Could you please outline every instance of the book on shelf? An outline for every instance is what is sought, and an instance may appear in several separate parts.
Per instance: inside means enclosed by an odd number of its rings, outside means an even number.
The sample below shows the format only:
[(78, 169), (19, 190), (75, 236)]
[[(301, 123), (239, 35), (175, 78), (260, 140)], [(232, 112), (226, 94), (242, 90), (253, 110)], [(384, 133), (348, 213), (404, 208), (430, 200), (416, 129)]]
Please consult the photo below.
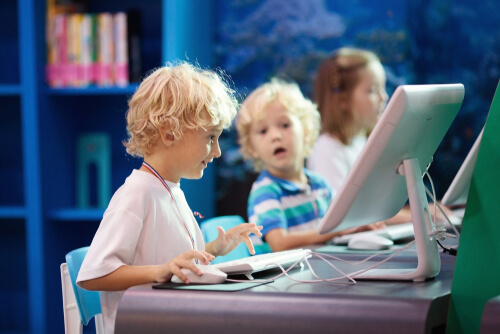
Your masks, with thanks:
[(80, 85), (84, 87), (90, 85), (93, 81), (93, 69), (92, 64), (94, 60), (94, 52), (95, 46), (93, 34), (95, 29), (95, 15), (87, 14), (82, 15), (81, 30), (81, 54), (78, 74), (79, 80)]
[(98, 42), (97, 65), (96, 85), (101, 86), (112, 86), (112, 74), (111, 69), (113, 58), (113, 21), (111, 13), (100, 13), (97, 15), (98, 27)]
[[(129, 68), (129, 44), (130, 36), (128, 32), (130, 24), (127, 13), (123, 12), (116, 13), (99, 13), (95, 14), (87, 13), (72, 13), (68, 14), (62, 13), (48, 16), (47, 29), (47, 55), (46, 78), (50, 87), (86, 87), (90, 85), (96, 85), (101, 87), (120, 86), (126, 86), (130, 83)], [(140, 60), (140, 56), (134, 56), (134, 60)], [(136, 34), (137, 29), (133, 28)], [(135, 66), (140, 70), (140, 66)]]
[(67, 16), (67, 32), (66, 36), (67, 40), (66, 44), (67, 46), (67, 61), (65, 69), (65, 81), (68, 86), (77, 87), (81, 86), (81, 82), (79, 76), (79, 72), (81, 61), (81, 39), (80, 35), (81, 30), (82, 16), (81, 14), (71, 14)]
[(117, 86), (125, 86), (129, 84), (128, 61), (127, 32), (127, 16), (125, 12), (120, 12), (113, 15), (113, 21), (114, 43), (115, 44), (114, 53), (114, 59), (113, 70), (114, 80)]

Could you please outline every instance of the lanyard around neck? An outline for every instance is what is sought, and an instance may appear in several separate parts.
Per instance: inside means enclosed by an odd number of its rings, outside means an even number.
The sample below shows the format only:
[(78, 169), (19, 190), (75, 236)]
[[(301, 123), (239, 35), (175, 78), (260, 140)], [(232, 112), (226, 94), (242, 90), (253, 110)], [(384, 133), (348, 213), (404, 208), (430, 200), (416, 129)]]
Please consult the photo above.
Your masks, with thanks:
[(196, 250), (194, 237), (193, 236), (188, 227), (181, 212), (177, 202), (169, 186), (156, 170), (146, 162), (143, 162), (143, 166), (145, 167), (154, 175), (159, 179), (167, 190), (174, 203), (180, 217), (183, 223), (184, 227), (188, 234), (190, 238), (192, 244), (193, 250)]

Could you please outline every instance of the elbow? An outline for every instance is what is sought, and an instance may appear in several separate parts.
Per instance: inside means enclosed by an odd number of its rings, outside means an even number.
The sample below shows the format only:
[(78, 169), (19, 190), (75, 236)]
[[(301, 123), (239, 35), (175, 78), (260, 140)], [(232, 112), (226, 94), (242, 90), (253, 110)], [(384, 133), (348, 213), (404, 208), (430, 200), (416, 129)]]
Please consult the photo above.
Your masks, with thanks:
[(277, 252), (287, 250), (292, 248), (289, 241), (287, 239), (287, 231), (283, 229), (274, 229), (270, 231), (264, 236), (264, 240), (265, 240), (272, 251), (273, 252)]
[(93, 280), (89, 280), (85, 281), (82, 281), (77, 284), (80, 287), (86, 290), (94, 291), (98, 291), (97, 290), (92, 281)]
[(281, 242), (277, 243), (272, 243), (274, 244), (269, 243), (269, 246), (273, 253), (274, 252), (278, 252), (287, 250), (291, 248), (292, 247), (286, 247), (288, 246), (284, 243)]
[(271, 247), (272, 252), (279, 252), (287, 250), (289, 248), (283, 247)]

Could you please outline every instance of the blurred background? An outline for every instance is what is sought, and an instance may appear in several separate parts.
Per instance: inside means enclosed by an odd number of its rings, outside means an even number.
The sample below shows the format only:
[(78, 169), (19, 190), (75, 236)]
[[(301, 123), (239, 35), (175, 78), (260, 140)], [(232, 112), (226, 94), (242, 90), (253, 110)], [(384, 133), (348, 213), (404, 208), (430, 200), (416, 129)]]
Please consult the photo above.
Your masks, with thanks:
[[(371, 50), (379, 56), (387, 73), (387, 89), (390, 96), (397, 86), (403, 84), (422, 84), (463, 83), (465, 87), (465, 98), (460, 112), (435, 155), (430, 170), (439, 199), (444, 194), (484, 124), (500, 75), (500, 31), (498, 5), (497, 1), (489, 0), (478, 3), (471, 0), (387, 0), (374, 2), (369, 0), (312, 0), (308, 1), (292, 0), (288, 1), (272, 0), (217, 1), (216, 19), (217, 25), (216, 54), (217, 64), (231, 75), (242, 97), (273, 75), (296, 81), (305, 95), (311, 98), (315, 72), (321, 61), (339, 47), (354, 46)], [(246, 212), (246, 198), (237, 194), (248, 192), (255, 177), (250, 166), (243, 161), (238, 152), (236, 130), (227, 133), (224, 139), (223, 155), (218, 161), (217, 176), (218, 214), (230, 214), (235, 211), (244, 216)]]
[[(430, 171), (440, 198), (450, 183), (484, 124), (500, 75), (500, 12), (497, 0), (108, 0), (1, 0), (0, 8), (0, 141), (3, 145), (0, 157), (0, 249), (2, 264), (0, 284), (0, 333), (60, 333), (64, 331), (59, 267), (69, 251), (90, 244), (110, 196), (141, 161), (126, 155), (122, 142), (126, 138), (125, 115), (128, 100), (136, 90), (139, 81), (152, 69), (178, 59), (196, 61), (203, 67), (220, 68), (230, 75), (241, 100), (258, 85), (274, 76), (296, 81), (306, 96), (311, 97), (315, 71), (321, 61), (339, 47), (352, 46), (373, 50), (380, 58), (387, 72), (389, 96), (400, 84), (464, 83), (466, 100), (435, 156)], [(246, 218), (246, 199), (255, 176), (250, 166), (242, 160), (237, 144), (236, 131), (228, 130), (221, 139), (222, 157), (209, 167), (201, 180), (183, 182), (183, 187), (192, 209), (209, 218), (218, 215), (236, 214)], [(89, 64), (78, 57), (83, 44), (69, 43), (62, 55), (60, 47), (70, 40), (63, 34), (56, 38), (54, 27), (63, 22), (81, 25), (82, 16), (107, 22), (112, 18), (122, 30), (125, 22), (127, 27), (127, 64), (123, 62), (123, 53), (116, 52), (115, 65), (103, 56), (87, 55), (104, 72), (95, 80), (69, 78), (59, 81), (60, 70)], [(119, 38), (101, 44), (99, 50), (122, 50)], [(109, 76), (110, 67), (125, 70), (128, 65), (128, 75)], [(79, 34), (86, 29), (68, 29), (62, 32)], [(85, 332), (93, 332), (92, 326), (87, 326)]]

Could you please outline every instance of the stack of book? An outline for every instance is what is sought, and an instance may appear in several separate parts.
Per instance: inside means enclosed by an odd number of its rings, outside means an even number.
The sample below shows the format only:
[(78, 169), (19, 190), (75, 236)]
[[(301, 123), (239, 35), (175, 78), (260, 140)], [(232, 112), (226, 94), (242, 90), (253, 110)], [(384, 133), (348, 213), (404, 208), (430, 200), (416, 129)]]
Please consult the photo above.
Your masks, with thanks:
[(49, 17), (47, 23), (47, 82), (52, 87), (85, 87), (90, 85), (107, 86), (126, 86), (129, 82), (129, 71), (127, 21), (127, 13), (119, 12), (117, 13), (100, 13), (96, 14), (78, 13), (61, 13)]

